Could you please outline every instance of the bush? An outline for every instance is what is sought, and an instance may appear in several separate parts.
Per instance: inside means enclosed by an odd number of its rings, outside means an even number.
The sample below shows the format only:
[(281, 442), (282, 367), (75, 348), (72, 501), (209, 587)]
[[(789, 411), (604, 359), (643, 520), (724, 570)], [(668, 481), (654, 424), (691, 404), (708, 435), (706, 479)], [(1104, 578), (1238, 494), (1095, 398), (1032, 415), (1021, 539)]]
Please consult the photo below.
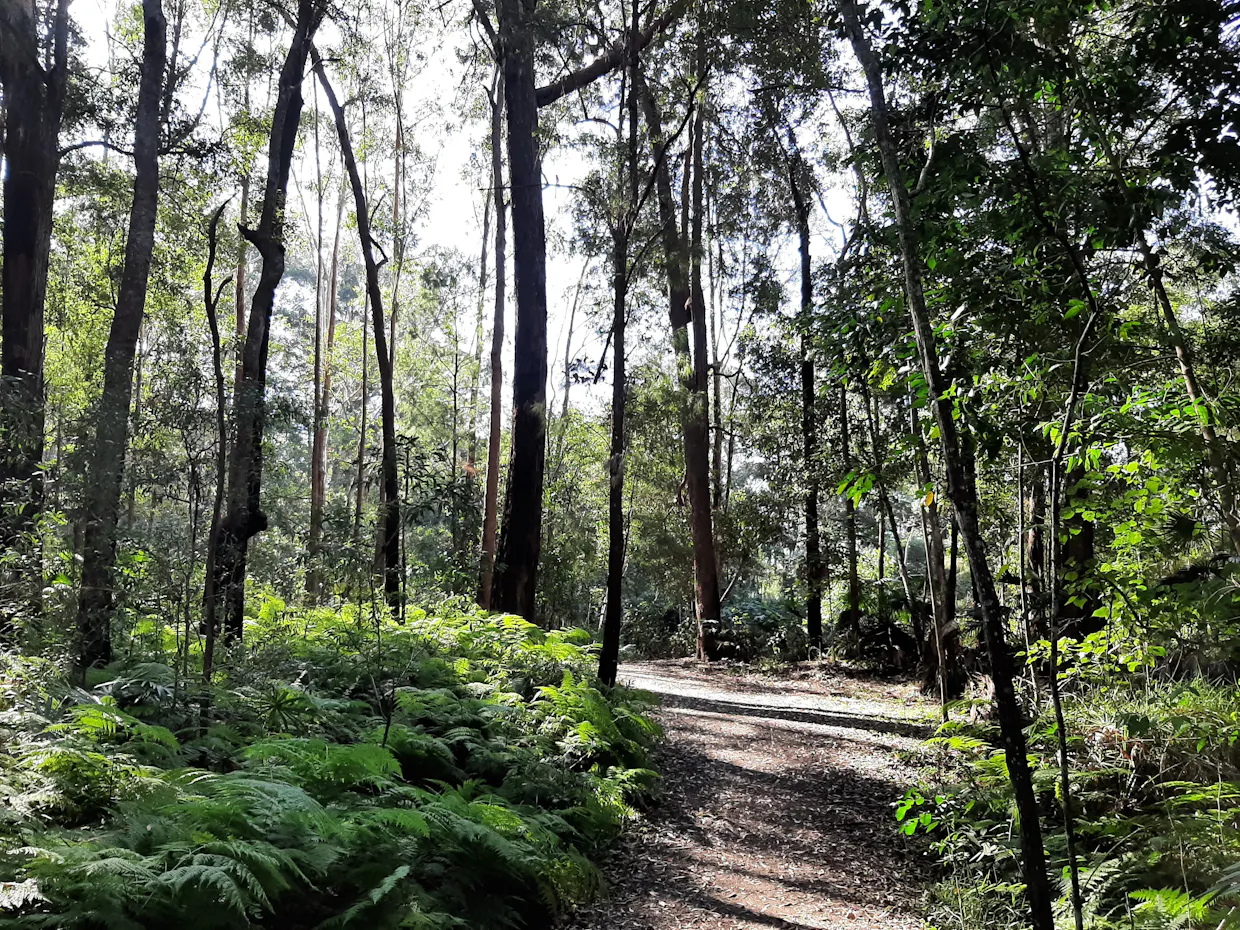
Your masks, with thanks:
[(600, 878), (587, 857), (616, 835), (654, 784), (647, 753), (658, 732), (635, 695), (618, 689), (604, 694), (589, 676), (596, 660), (588, 636), (578, 631), (547, 633), (516, 618), (452, 611), (411, 616), (404, 626), (349, 611), (264, 611), (249, 625), (246, 648), (209, 692), (198, 692), (149, 655), (89, 691), (73, 688), (45, 664), (5, 656), (0, 686), (7, 755), (0, 776), (9, 812), (0, 822), (9, 853), (0, 862), (0, 926), (237, 928), (251, 926), (476, 928), (538, 926), (600, 891)]

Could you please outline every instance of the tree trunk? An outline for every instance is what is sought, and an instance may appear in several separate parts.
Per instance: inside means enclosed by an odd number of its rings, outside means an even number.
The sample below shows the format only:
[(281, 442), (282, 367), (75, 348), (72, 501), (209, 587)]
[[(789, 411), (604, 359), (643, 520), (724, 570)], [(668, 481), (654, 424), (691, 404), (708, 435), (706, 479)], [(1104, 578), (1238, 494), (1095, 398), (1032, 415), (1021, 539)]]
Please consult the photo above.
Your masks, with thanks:
[(815, 368), (810, 328), (813, 317), (813, 294), (809, 208), (801, 180), (806, 173), (798, 148), (791, 146), (789, 154), (789, 180), (796, 216), (800, 258), (800, 364), (803, 450), (805, 482), (806, 557), (805, 562), (807, 631), (811, 647), (822, 647), (822, 573), (818, 502), (819, 490)]
[(97, 408), (94, 456), (91, 460), (85, 502), (86, 522), (81, 585), (78, 609), (79, 663), (83, 669), (111, 662), (110, 622), (113, 609), (112, 573), (116, 552), (116, 537), (122, 492), (125, 455), (127, 449), (134, 359), (144, 312), (155, 237), (159, 183), (160, 108), (166, 61), (166, 23), (160, 0), (143, 0), (144, 46), (134, 131), (135, 176), (124, 262), (115, 311), (105, 351), (103, 392)]
[(1023, 868), (1032, 925), (1036, 930), (1053, 930), (1052, 895), (1048, 878), (1037, 801), (1028, 764), (1023, 715), (1015, 693), (1011, 661), (1005, 637), (1004, 618), (980, 528), (976, 483), (967, 480), (961, 459), (959, 439), (945, 380), (940, 369), (937, 341), (925, 300), (923, 260), (895, 139), (892, 135), (881, 67), (861, 23), (855, 0), (841, 0), (841, 9), (849, 39), (867, 80), (877, 146), (892, 199), (899, 245), (905, 276), (905, 292), (921, 363), (940, 434), (948, 488), (972, 570), (991, 669), (1000, 728), (1019, 821)]
[[(599, 679), (608, 685), (614, 685), (618, 674), (618, 661), (623, 618), (623, 578), (626, 555), (626, 524), (623, 499), (626, 450), (626, 304), (629, 278), (628, 257), (630, 234), (636, 218), (638, 191), (637, 145), (638, 107), (635, 83), (637, 38), (640, 12), (639, 0), (633, 0), (631, 25), (629, 34), (631, 63), (624, 89), (624, 102), (628, 119), (628, 143), (620, 170), (619, 199), (625, 206), (612, 226), (613, 248), (613, 390), (610, 458), (608, 463), (609, 481), (608, 564), (606, 602), (599, 666)], [(621, 136), (622, 128), (617, 128), (617, 136)]]
[(336, 224), (328, 275), (327, 315), (326, 334), (322, 355), (321, 376), (315, 403), (316, 418), (312, 442), (310, 522), (309, 528), (307, 590), (316, 604), (322, 593), (324, 573), (322, 563), (323, 514), (325, 509), (328, 475), (327, 448), (331, 407), (332, 365), (338, 305), (339, 249), (343, 216), (343, 192), (338, 190)]
[[(845, 524), (848, 566), (848, 623), (852, 629), (859, 630), (861, 613), (860, 606), (860, 587), (858, 569), (858, 554), (856, 504), (852, 496), (848, 494), (845, 498)], [(851, 473), (852, 467), (850, 425), (848, 406), (848, 394), (846, 384), (841, 380), (839, 391), (839, 405), (842, 460), (843, 467), (846, 473)]]
[(218, 226), (227, 203), (223, 203), (215, 212), (208, 226), (208, 254), (203, 280), (204, 305), (212, 340), (212, 359), (215, 383), (217, 445), (216, 450), (216, 482), (205, 566), (203, 631), (204, 635), (203, 660), (203, 680), (207, 685), (211, 681), (218, 627), (217, 622), (218, 600), (216, 594), (217, 575), (215, 569), (222, 509), (225, 491), (227, 463), (227, 402), (221, 338), (218, 316), (218, 304), (223, 291), (216, 292), (213, 288), (212, 277), (217, 249)]
[(508, 120), (508, 146), (514, 249), (514, 272), (517, 309), (514, 354), (513, 391), (514, 412), (509, 473), (494, 581), (493, 600), (497, 609), (535, 619), (537, 569), (540, 557), (546, 443), (547, 315), (545, 234), (540, 155), (537, 142), (538, 106), (536, 95), (533, 29), (524, 0), (499, 0), (499, 32)]
[(670, 144), (664, 137), (660, 112), (652, 92), (639, 68), (635, 70), (637, 91), (640, 95), (648, 127), (655, 165), (655, 188), (659, 211), (668, 282), (669, 312), (678, 378), (680, 415), (684, 439), (686, 474), (691, 516), (690, 522), (695, 566), (695, 589), (699, 626), (699, 657), (709, 660), (716, 658), (714, 637), (709, 634), (709, 626), (720, 617), (720, 594), (714, 546), (710, 499), (707, 408), (705, 395), (698, 391), (696, 375), (689, 353), (689, 325), (694, 308), (687, 270), (689, 256), (680, 238), (674, 204), (666, 149)]
[(626, 449), (625, 444), (626, 364), (625, 355), (628, 242), (628, 232), (618, 224), (613, 233), (613, 370), (612, 415), (610, 457), (608, 461), (609, 489), (608, 562), (606, 608), (603, 626), (603, 642), (599, 662), (599, 678), (606, 684), (614, 686), (618, 669), (618, 653), (623, 614), (622, 586), (625, 555), (624, 508), (623, 496)]
[(270, 322), (276, 289), (285, 269), (284, 228), (284, 207), (302, 106), (302, 80), (312, 38), (325, 11), (312, 0), (300, 0), (290, 46), (281, 70), (268, 151), (268, 168), (261, 216), (256, 229), (241, 227), (242, 235), (256, 247), (261, 259), (261, 271), (251, 304), (242, 361), (241, 377), (234, 400), (236, 433), (230, 458), (227, 511), (220, 528), (216, 566), (217, 596), (223, 600), (225, 637), (239, 641), (243, 632), (246, 564), (249, 540), (267, 527), (267, 519), (261, 508), (262, 450), (265, 421), (265, 394)]
[[(28, 545), (27, 534), (34, 532), (42, 505), (41, 463), (44, 437), (44, 317), (56, 181), (60, 158), (58, 140), (67, 82), (69, 21), (67, 0), (57, 1), (52, 31), (53, 46), (50, 71), (38, 64), (45, 58), (39, 47), (40, 23), (31, 15), (33, 10), (14, 0), (0, 0), (6, 25), (0, 29), (0, 74), (7, 120), (4, 139), (3, 224), (3, 262), (0, 280), (0, 451), (0, 548), (22, 552), (22, 560), (10, 577), (19, 590), (14, 599), (38, 609), (42, 582), (37, 547)], [(0, 624), (6, 636), (10, 623)]]
[(502, 432), (502, 411), (504, 320), (506, 293), (506, 241), (507, 221), (504, 194), (502, 139), (504, 99), (501, 89), (502, 67), (497, 62), (491, 102), (491, 130), (492, 184), (495, 206), (495, 295), (492, 340), (490, 355), (490, 401), (487, 464), (482, 545), (482, 560), (479, 591), (479, 605), (486, 610), (491, 609), (498, 517), (498, 497)]
[(399, 614), (401, 602), (400, 519), (400, 493), (398, 479), (393, 372), (384, 324), (383, 298), (379, 283), (379, 266), (375, 259), (366, 194), (351, 142), (343, 109), (337, 99), (317, 51), (311, 46), (315, 69), (334, 117), (343, 160), (353, 192), (357, 226), (365, 267), (367, 292), (372, 315), (372, 324), (381, 391), (381, 434), (382, 504), (380, 518), (385, 599), (394, 616)]

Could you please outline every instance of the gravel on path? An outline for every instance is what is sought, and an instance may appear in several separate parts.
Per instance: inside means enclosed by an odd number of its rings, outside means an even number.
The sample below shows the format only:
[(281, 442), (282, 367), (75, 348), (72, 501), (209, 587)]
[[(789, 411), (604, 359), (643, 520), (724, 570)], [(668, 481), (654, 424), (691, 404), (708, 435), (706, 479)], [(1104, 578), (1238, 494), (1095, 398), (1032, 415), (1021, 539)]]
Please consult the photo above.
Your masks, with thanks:
[(659, 930), (696, 927), (735, 930), (851, 928), (858, 930), (916, 930), (924, 875), (916, 856), (896, 831), (892, 808), (912, 774), (898, 756), (931, 732), (931, 712), (912, 686), (855, 678), (827, 670), (805, 669), (786, 679), (735, 673), (685, 662), (627, 664), (620, 671), (621, 682), (656, 695), (666, 738), (658, 754), (663, 777), (663, 800), (640, 825), (624, 838), (603, 865), (611, 893), (603, 902), (575, 914), (572, 930)]

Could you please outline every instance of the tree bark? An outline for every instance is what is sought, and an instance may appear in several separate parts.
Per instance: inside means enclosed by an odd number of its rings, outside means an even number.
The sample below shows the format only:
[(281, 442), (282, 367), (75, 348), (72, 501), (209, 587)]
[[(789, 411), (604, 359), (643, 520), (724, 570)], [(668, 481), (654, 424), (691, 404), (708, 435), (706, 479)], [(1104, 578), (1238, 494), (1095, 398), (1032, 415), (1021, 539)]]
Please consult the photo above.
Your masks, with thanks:
[(924, 265), (917, 229), (910, 211), (909, 194), (890, 123), (881, 65), (861, 24), (856, 0), (840, 0), (847, 34), (867, 80), (877, 148), (893, 202), (897, 234), (905, 278), (905, 292), (921, 363), (940, 434), (948, 488), (972, 570), (994, 686), (1000, 728), (1019, 821), (1022, 863), (1032, 924), (1035, 930), (1053, 930), (1052, 898), (1036, 798), (1028, 764), (1023, 714), (1016, 698), (1011, 661), (1006, 641), (1004, 619), (980, 526), (976, 485), (965, 473), (951, 399), (946, 399), (947, 385), (940, 368), (937, 342), (924, 296)]
[(536, 94), (533, 26), (529, 21), (530, 8), (521, 0), (499, 0), (499, 33), (508, 121), (507, 143), (510, 174), (516, 304), (513, 391), (514, 412), (509, 473), (492, 593), (496, 608), (533, 620), (535, 616), (537, 571), (540, 556), (546, 447), (547, 311), (546, 278), (546, 248), (540, 156), (537, 143), (538, 105)]
[(134, 131), (135, 176), (124, 262), (115, 311), (105, 351), (103, 391), (97, 409), (94, 455), (90, 464), (85, 504), (86, 521), (81, 584), (78, 609), (79, 663), (83, 669), (111, 662), (111, 618), (113, 611), (113, 571), (126, 450), (128, 443), (134, 358), (143, 318), (154, 246), (159, 188), (159, 155), (162, 99), (167, 52), (165, 19), (160, 0), (143, 0), (144, 46)]
[(502, 428), (503, 351), (506, 280), (507, 219), (505, 206), (502, 143), (504, 104), (502, 89), (503, 70), (497, 62), (491, 102), (491, 131), (492, 183), (495, 207), (495, 294), (492, 339), (490, 354), (490, 398), (489, 427), (479, 600), (480, 607), (491, 610), (493, 580), (495, 567)]
[(281, 70), (268, 150), (268, 167), (262, 211), (257, 228), (240, 227), (243, 236), (253, 244), (261, 257), (261, 271), (251, 304), (242, 359), (241, 376), (234, 399), (235, 438), (230, 457), (227, 511), (220, 528), (216, 566), (217, 596), (223, 600), (225, 637), (230, 640), (241, 639), (244, 619), (246, 562), (249, 540), (267, 527), (267, 518), (261, 507), (266, 374), (271, 319), (276, 289), (285, 272), (284, 207), (303, 101), (301, 85), (312, 39), (325, 11), (315, 0), (299, 0), (290, 46)]
[(384, 324), (383, 300), (379, 282), (379, 265), (376, 261), (365, 190), (354, 153), (344, 112), (329, 81), (321, 58), (311, 44), (310, 52), (320, 83), (333, 113), (343, 160), (353, 192), (357, 226), (365, 268), (367, 292), (372, 315), (372, 324), (381, 391), (381, 447), (382, 497), (380, 519), (385, 599), (394, 616), (399, 614), (401, 604), (400, 513), (400, 494), (398, 480), (393, 371)]
[(668, 287), (669, 313), (677, 372), (678, 398), (685, 451), (686, 479), (689, 494), (691, 531), (695, 566), (695, 588), (699, 627), (699, 658), (716, 659), (714, 637), (708, 633), (710, 624), (720, 617), (720, 600), (710, 501), (707, 407), (705, 397), (697, 392), (696, 377), (689, 350), (689, 324), (694, 310), (688, 272), (688, 255), (679, 233), (665, 148), (670, 144), (665, 138), (658, 104), (639, 67), (635, 71), (636, 89), (641, 99), (655, 163), (655, 190), (659, 211)]
[(42, 586), (38, 552), (23, 538), (34, 531), (42, 504), (42, 460), (45, 420), (44, 397), (44, 320), (56, 180), (60, 159), (58, 140), (68, 78), (68, 0), (58, 0), (52, 27), (51, 69), (43, 68), (39, 37), (41, 25), (19, 0), (0, 0), (0, 82), (3, 86), (7, 122), (4, 140), (5, 174), (3, 184), (3, 257), (0, 297), (0, 548), (23, 552), (22, 562), (10, 577), (20, 589), (14, 600), (30, 601), (35, 609)]

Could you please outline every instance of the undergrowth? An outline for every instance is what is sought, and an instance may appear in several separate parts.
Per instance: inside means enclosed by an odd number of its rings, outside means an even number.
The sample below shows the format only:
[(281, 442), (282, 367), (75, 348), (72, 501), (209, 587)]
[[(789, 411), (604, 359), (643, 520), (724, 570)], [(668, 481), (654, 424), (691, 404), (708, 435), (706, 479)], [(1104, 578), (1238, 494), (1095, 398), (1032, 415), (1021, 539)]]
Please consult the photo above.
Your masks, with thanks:
[[(1101, 633), (1082, 644), (1072, 644), (1066, 662), (1064, 706), (1080, 872), (1083, 919), (1086, 930), (1226, 930), (1240, 924), (1240, 688), (1198, 679), (1173, 681), (1142, 673), (1088, 680), (1090, 652), (1116, 651)], [(927, 744), (928, 764), (922, 784), (908, 792), (896, 811), (904, 833), (923, 837), (942, 865), (942, 878), (935, 890), (933, 927), (956, 930), (1025, 926), (1015, 814), (1004, 753), (996, 748), (999, 736), (990, 725), (953, 719)], [(1061, 885), (1056, 924), (1066, 928), (1075, 926), (1069, 898), (1066, 839), (1061, 809), (1055, 718), (1045, 707), (1029, 729), (1030, 757), (1040, 798), (1047, 852)]]
[(266, 605), (209, 688), (177, 671), (159, 636), (85, 687), (72, 684), (48, 661), (8, 654), (0, 656), (0, 840), (0, 926), (60, 928), (359, 928), (411, 927), (429, 930), (540, 927), (601, 889), (590, 856), (616, 835), (655, 782), (647, 754), (657, 732), (638, 695), (618, 690), (603, 694), (590, 676), (595, 660), (587, 633), (545, 632), (515, 617), (489, 618), (466, 612), (415, 613), (402, 625), (357, 609), (288, 612), (277, 602)]

